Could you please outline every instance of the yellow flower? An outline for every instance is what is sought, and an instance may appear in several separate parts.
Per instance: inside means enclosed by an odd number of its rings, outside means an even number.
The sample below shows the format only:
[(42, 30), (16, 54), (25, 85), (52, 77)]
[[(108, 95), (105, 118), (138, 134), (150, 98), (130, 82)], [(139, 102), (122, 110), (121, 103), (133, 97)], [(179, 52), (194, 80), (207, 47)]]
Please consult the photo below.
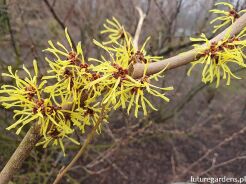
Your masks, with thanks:
[(241, 14), (246, 12), (246, 10), (242, 10), (238, 12), (235, 9), (232, 4), (225, 2), (218, 2), (220, 3), (216, 3), (215, 6), (222, 5), (223, 5), (229, 8), (229, 10), (228, 11), (216, 9), (213, 9), (209, 11), (215, 14), (219, 14), (220, 16), (213, 19), (210, 23), (212, 24), (216, 22), (221, 21), (221, 23), (214, 26), (214, 28), (213, 33), (214, 33), (221, 28), (225, 26), (229, 25), (234, 22), (235, 22), (235, 20), (239, 18)]
[[(56, 57), (58, 61), (63, 61), (65, 60), (70, 62), (71, 63), (76, 64), (74, 65), (84, 64), (84, 58), (82, 49), (81, 44), (81, 42), (78, 43), (76, 47), (76, 51), (74, 51), (74, 50), (71, 39), (68, 33), (67, 28), (65, 28), (65, 35), (70, 48), (68, 49), (61, 43), (58, 40), (57, 45), (57, 47), (56, 48), (51, 40), (48, 41), (48, 42), (50, 46), (51, 47), (46, 49), (43, 51), (47, 51), (51, 53)], [(63, 55), (63, 59), (62, 57)]]
[[(91, 125), (95, 126), (99, 118), (100, 114), (101, 110), (102, 112), (102, 107), (98, 104), (100, 103), (97, 103), (93, 105), (92, 104), (88, 105), (86, 105), (82, 108), (79, 108), (75, 110), (75, 111), (71, 113), (71, 120), (75, 126), (77, 126), (81, 131), (83, 134), (85, 131), (85, 126), (91, 126)], [(101, 132), (101, 123), (97, 131), (98, 133)], [(106, 122), (108, 117), (106, 114), (103, 121)], [(108, 111), (108, 110), (109, 109), (105, 110)]]
[(136, 50), (133, 45), (131, 35), (126, 34), (124, 43), (115, 42), (114, 46), (107, 46), (95, 40), (94, 39), (94, 43), (98, 46), (104, 49), (109, 55), (109, 60), (105, 59), (102, 55), (102, 61), (97, 59), (91, 58), (90, 60), (96, 61), (101, 64), (96, 66), (91, 70), (101, 73), (102, 77), (88, 84), (86, 88), (89, 88), (97, 84), (102, 86), (107, 89), (103, 94), (103, 98), (102, 102), (108, 107), (113, 106), (115, 110), (120, 107), (124, 109), (127, 108), (129, 113), (132, 107), (135, 106), (135, 116), (138, 116), (139, 109), (142, 109), (144, 111), (144, 115), (147, 115), (147, 110), (146, 106), (150, 106), (151, 109), (157, 110), (146, 97), (146, 93), (151, 95), (160, 97), (166, 101), (170, 100), (163, 94), (157, 90), (161, 90), (165, 91), (174, 89), (172, 87), (166, 88), (160, 88), (153, 85), (150, 82), (151, 79), (157, 79), (160, 75), (161, 72), (155, 75), (149, 76), (144, 76), (140, 79), (133, 79), (130, 75), (128, 69), (131, 64), (140, 63), (146, 64), (146, 67), (149, 62), (160, 59), (162, 57), (151, 56), (146, 53), (145, 47), (150, 38), (146, 39), (146, 40), (140, 50)]
[[(66, 27), (65, 34), (69, 47), (67, 49), (62, 43), (57, 42), (56, 47), (52, 41), (48, 41), (50, 47), (44, 50), (54, 55), (52, 59), (48, 58), (45, 59), (50, 68), (47, 72), (48, 74), (40, 79), (38, 76), (38, 67), (35, 60), (33, 64), (34, 68), (34, 75), (32, 75), (24, 65), (23, 68), (27, 75), (24, 79), (20, 78), (17, 71), (14, 74), (10, 66), (9, 73), (3, 75), (14, 79), (15, 85), (3, 85), (0, 91), (1, 96), (0, 101), (6, 108), (15, 107), (14, 111), (17, 121), (6, 129), (18, 128), (16, 133), (19, 134), (22, 128), (26, 125), (35, 122), (40, 125), (40, 133), (43, 139), (36, 145), (43, 145), (44, 148), (50, 144), (55, 145), (59, 145), (65, 153), (65, 149), (63, 141), (65, 137), (76, 144), (80, 144), (71, 137), (77, 127), (83, 135), (86, 126), (95, 126), (100, 118), (101, 111), (106, 111), (103, 121), (107, 122), (109, 109), (126, 108), (129, 114), (134, 107), (134, 114), (137, 118), (140, 108), (146, 116), (148, 107), (157, 110), (148, 99), (146, 95), (151, 95), (161, 98), (166, 101), (169, 101), (164, 92), (173, 89), (172, 87), (164, 88), (154, 86), (150, 80), (157, 79), (164, 70), (154, 75), (149, 76), (145, 75), (138, 79), (133, 79), (130, 75), (129, 68), (132, 64), (139, 63), (146, 64), (145, 73), (150, 62), (160, 59), (160, 57), (148, 55), (146, 51), (145, 47), (150, 38), (147, 38), (142, 47), (138, 50), (134, 48), (131, 35), (125, 31), (122, 25), (114, 18), (112, 21), (107, 19), (107, 24), (104, 25), (105, 29), (101, 34), (108, 34), (109, 41), (101, 43), (94, 40), (94, 43), (105, 50), (109, 56), (101, 56), (101, 59), (90, 58), (88, 62), (96, 63), (96, 65), (86, 63), (84, 57), (80, 41), (74, 49)], [(96, 132), (101, 132), (101, 125)]]
[(84, 93), (90, 94), (95, 97), (95, 93), (92, 94), (90, 91), (85, 91), (84, 88), (85, 85), (91, 82), (95, 76), (91, 71), (94, 65), (86, 63), (83, 54), (82, 48), (80, 42), (78, 43), (75, 52), (72, 46), (71, 40), (66, 27), (65, 34), (70, 47), (68, 50), (64, 45), (57, 41), (57, 46), (60, 48), (56, 48), (52, 42), (53, 41), (49, 41), (50, 48), (43, 50), (51, 53), (57, 58), (53, 61), (47, 58), (46, 59), (51, 69), (47, 71), (52, 75), (42, 77), (46, 80), (52, 79), (53, 85), (46, 87), (45, 92), (50, 94), (52, 99), (56, 102), (70, 99), (73, 101), (70, 103), (79, 103), (83, 97)]
[[(74, 131), (71, 128), (71, 122), (66, 120), (65, 111), (61, 107), (60, 103), (53, 103), (48, 94), (48, 97), (44, 99), (44, 95), (46, 80), (39, 80), (38, 73), (38, 68), (37, 63), (34, 59), (33, 63), (34, 75), (31, 74), (27, 68), (23, 64), (23, 69), (26, 73), (27, 76), (23, 79), (19, 78), (18, 71), (13, 72), (11, 66), (8, 67), (8, 73), (4, 73), (1, 75), (14, 79), (15, 85), (4, 85), (1, 87), (0, 94), (1, 94), (0, 101), (5, 108), (15, 108), (14, 113), (14, 119), (18, 119), (14, 123), (7, 128), (7, 130), (17, 128), (16, 134), (20, 133), (23, 127), (31, 123), (36, 123), (40, 125), (40, 133), (43, 138), (42, 142), (46, 145), (53, 140), (55, 144), (58, 141), (63, 151), (64, 149), (61, 141), (65, 136), (71, 140), (73, 138), (67, 137)], [(52, 137), (50, 132), (55, 129), (60, 132), (58, 138)]]
[(245, 56), (242, 50), (245, 46), (245, 41), (240, 41), (241, 37), (246, 36), (243, 30), (238, 36), (230, 38), (228, 33), (222, 41), (218, 42), (210, 42), (203, 33), (200, 38), (191, 38), (191, 41), (204, 41), (206, 45), (194, 45), (194, 46), (198, 53), (195, 61), (191, 63), (192, 65), (188, 72), (189, 76), (194, 67), (198, 64), (204, 65), (202, 73), (202, 82), (207, 83), (212, 83), (216, 78), (216, 87), (220, 85), (221, 76), (222, 74), (222, 79), (227, 79), (227, 85), (230, 85), (231, 77), (238, 79), (241, 79), (234, 74), (233, 74), (230, 68), (230, 64), (235, 64), (240, 67), (246, 67), (246, 65), (244, 62)]
[(169, 102), (169, 97), (168, 99), (165, 95), (165, 93), (161, 93), (161, 92), (173, 90), (173, 87), (164, 87), (164, 88), (156, 86), (150, 83), (150, 80), (153, 79), (157, 79), (164, 70), (162, 70), (162, 71), (153, 75), (149, 76), (144, 75), (141, 79), (136, 80), (132, 79), (130, 79), (132, 82), (131, 87), (132, 85), (131, 94), (131, 95), (128, 107), (127, 109), (128, 113), (129, 113), (133, 105), (134, 106), (135, 104), (135, 109), (134, 113), (135, 117), (138, 117), (138, 114), (139, 108), (142, 108), (144, 115), (147, 115), (147, 106), (156, 111), (158, 110), (154, 107), (154, 106), (146, 97), (146, 93), (153, 96), (158, 97), (162, 99), (167, 102)]
[(106, 23), (104, 24), (103, 25), (105, 29), (100, 32), (102, 34), (107, 34), (107, 36), (109, 40), (105, 42), (102, 43), (106, 45), (108, 44), (112, 44), (117, 42), (121, 39), (124, 40), (128, 33), (125, 32), (124, 28), (118, 21), (114, 16), (112, 19), (113, 20), (106, 19)]
[(28, 69), (23, 65), (23, 68), (27, 75), (28, 76), (23, 79), (20, 78), (17, 70), (14, 74), (10, 65), (8, 68), (8, 72), (10, 73), (4, 73), (2, 74), (3, 76), (12, 78), (14, 81), (15, 85), (4, 85), (1, 87), (0, 94), (1, 94), (0, 101), (5, 108), (9, 108), (13, 107), (16, 108), (15, 112), (14, 110), (15, 116), (13, 117), (19, 117), (19, 120), (9, 127), (7, 128), (9, 129), (14, 128), (18, 125), (22, 125), (21, 126), (17, 131), (17, 135), (21, 131), (22, 127), (31, 122), (34, 120), (39, 118), (39, 113), (34, 116), (32, 114), (33, 108), (34, 108), (36, 104), (35, 103), (36, 100), (41, 100), (41, 94), (46, 81), (42, 81), (39, 85), (38, 76), (38, 70), (37, 63), (34, 59), (33, 63), (34, 67), (34, 74), (33, 78), (32, 76)]
[(53, 61), (49, 60), (51, 59), (46, 58), (46, 59), (51, 69), (47, 72), (53, 74), (50, 76), (46, 76), (42, 79), (52, 79), (56, 78), (56, 79), (60, 80), (64, 79), (64, 76), (67, 77), (71, 74), (74, 78), (76, 72), (83, 70), (83, 71), (87, 70), (89, 66), (85, 61), (81, 44), (81, 42), (77, 43), (76, 51), (74, 51), (71, 40), (66, 27), (65, 31), (65, 35), (68, 43), (70, 47), (68, 50), (62, 43), (58, 42), (57, 43), (57, 47), (55, 47), (52, 41), (48, 41), (50, 47), (44, 50), (51, 53), (57, 58)]
[(37, 144), (36, 146), (38, 146), (42, 145), (44, 149), (45, 148), (52, 142), (54, 143), (51, 145), (57, 146), (58, 144), (61, 148), (65, 157), (65, 148), (63, 143), (63, 139), (66, 138), (70, 140), (72, 142), (77, 145), (80, 145), (80, 143), (74, 139), (68, 136), (74, 132), (73, 130), (67, 127), (66, 128), (62, 128), (54, 126), (52, 126), (51, 128), (50, 126), (48, 133), (47, 131), (47, 135), (40, 140)]

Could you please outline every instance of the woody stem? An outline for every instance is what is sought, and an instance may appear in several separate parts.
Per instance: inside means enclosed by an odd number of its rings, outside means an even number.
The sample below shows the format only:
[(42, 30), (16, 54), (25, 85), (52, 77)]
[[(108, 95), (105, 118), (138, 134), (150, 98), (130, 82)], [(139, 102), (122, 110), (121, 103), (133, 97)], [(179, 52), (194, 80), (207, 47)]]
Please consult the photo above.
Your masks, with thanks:
[(98, 129), (100, 125), (103, 121), (103, 118), (104, 120), (106, 114), (105, 110), (105, 106), (103, 104), (102, 109), (99, 118), (95, 125), (89, 134), (88, 134), (84, 143), (79, 151), (72, 160), (66, 167), (61, 169), (61, 170), (58, 174), (53, 184), (58, 184), (66, 173), (73, 167), (78, 160), (84, 153), (86, 150), (86, 149), (94, 137), (97, 129)]
[(0, 184), (5, 184), (9, 183), (12, 178), (22, 165), (25, 160), (27, 159), (30, 154), (32, 149), (34, 149), (35, 146), (40, 139), (41, 138), (40, 131), (40, 126), (36, 124), (35, 125), (31, 127), (19, 145), (3, 169), (0, 174)]

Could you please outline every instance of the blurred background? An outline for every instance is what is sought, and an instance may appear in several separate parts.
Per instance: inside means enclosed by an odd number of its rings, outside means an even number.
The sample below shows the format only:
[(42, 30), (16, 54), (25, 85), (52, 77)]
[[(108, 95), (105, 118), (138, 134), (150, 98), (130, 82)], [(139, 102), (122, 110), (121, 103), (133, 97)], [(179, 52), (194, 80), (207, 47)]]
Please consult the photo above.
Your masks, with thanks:
[[(110, 123), (106, 125), (101, 135), (94, 139), (87, 152), (77, 163), (73, 170), (67, 174), (62, 183), (75, 184), (161, 184), (182, 181), (189, 181), (191, 176), (214, 177), (244, 177), (246, 168), (246, 71), (235, 69), (238, 75), (242, 76), (243, 80), (233, 80), (231, 86), (226, 86), (224, 82), (217, 90), (214, 84), (208, 85), (201, 83), (199, 67), (195, 69), (190, 78), (186, 74), (189, 65), (166, 72), (164, 80), (159, 81), (159, 85), (174, 86), (175, 90), (167, 94), (171, 101), (166, 103), (158, 99), (151, 99), (159, 111), (151, 113), (148, 117), (140, 116), (139, 120), (131, 116), (127, 116), (126, 112), (119, 110), (111, 114)], [(69, 0), (0, 0), (0, 73), (6, 71), (8, 64), (17, 69), (21, 68), (23, 63), (31, 68), (32, 60), (36, 58), (42, 71), (46, 71), (45, 54), (41, 51), (48, 46), (47, 40), (64, 41), (64, 28), (67, 27), (74, 42), (82, 41), (86, 57), (99, 57), (102, 51), (92, 44), (93, 38), (101, 41), (102, 37), (99, 33), (106, 18), (116, 17), (130, 33), (134, 34), (138, 21), (138, 13), (134, 7), (138, 6), (142, 8), (146, 15), (140, 39), (141, 44), (148, 36), (152, 36), (148, 48), (150, 54), (160, 55), (166, 58), (193, 48), (188, 38), (205, 32), (209, 39), (213, 36), (209, 22), (214, 17), (208, 12), (218, 0)], [(78, 151), (79, 147), (69, 142), (65, 142), (67, 156), (63, 157), (61, 150), (51, 147), (44, 149), (37, 147), (26, 162), (19, 173), (14, 176), (14, 183), (21, 184), (47, 184), (51, 183), (62, 166), (68, 163)], [(12, 112), (0, 106), (0, 168), (1, 170), (25, 134), (24, 130), (20, 136), (16, 136), (14, 131), (9, 131), (5, 129), (14, 121)], [(246, 9), (246, 0), (230, 0), (237, 10)], [(0, 77), (0, 85), (13, 82)], [(82, 142), (85, 138), (78, 135), (77, 139)]]

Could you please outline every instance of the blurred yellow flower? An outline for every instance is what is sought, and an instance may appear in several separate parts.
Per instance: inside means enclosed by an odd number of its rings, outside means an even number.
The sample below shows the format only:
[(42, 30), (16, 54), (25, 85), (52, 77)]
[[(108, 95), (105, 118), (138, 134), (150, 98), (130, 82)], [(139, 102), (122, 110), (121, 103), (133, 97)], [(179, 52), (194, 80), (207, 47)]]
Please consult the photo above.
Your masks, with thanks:
[(210, 23), (212, 24), (219, 21), (222, 22), (214, 26), (214, 28), (213, 33), (217, 32), (219, 29), (225, 26), (229, 25), (234, 22), (235, 22), (235, 20), (239, 18), (241, 14), (245, 13), (246, 11), (246, 10), (242, 10), (238, 12), (235, 9), (233, 5), (227, 2), (218, 2), (220, 3), (216, 3), (215, 6), (223, 5), (229, 9), (228, 11), (217, 9), (213, 9), (209, 11), (215, 14), (217, 14), (221, 15), (213, 19)]
[(107, 36), (109, 40), (105, 42), (102, 43), (106, 45), (108, 44), (112, 44), (117, 42), (121, 39), (124, 40), (128, 33), (126, 32), (125, 32), (124, 28), (118, 21), (114, 16), (112, 19), (113, 20), (106, 19), (106, 23), (102, 25), (104, 26), (102, 27), (106, 28), (99, 33), (103, 34), (107, 34)]

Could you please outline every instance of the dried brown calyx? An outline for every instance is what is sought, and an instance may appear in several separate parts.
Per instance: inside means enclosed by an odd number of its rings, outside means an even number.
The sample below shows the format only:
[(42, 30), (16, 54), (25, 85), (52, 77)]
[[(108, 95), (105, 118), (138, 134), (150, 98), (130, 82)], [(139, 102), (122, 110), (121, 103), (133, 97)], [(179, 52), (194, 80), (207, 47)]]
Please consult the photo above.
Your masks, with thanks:
[(115, 79), (121, 78), (122, 80), (126, 79), (126, 75), (128, 75), (128, 69), (122, 69), (124, 68), (119, 65), (115, 63), (113, 63), (112, 66), (116, 69), (118, 70), (112, 74), (114, 78), (117, 78)]
[(35, 88), (33, 86), (29, 85), (30, 86), (25, 87), (26, 95), (27, 93), (27, 98), (28, 100), (32, 100), (34, 96), (35, 96), (37, 92)]
[(55, 139), (57, 139), (61, 136), (59, 136), (61, 132), (55, 127), (52, 127), (48, 133), (48, 135)]
[(229, 16), (233, 17), (234, 19), (234, 20), (239, 18), (240, 16), (236, 10), (235, 9), (231, 9), (229, 12)]
[(78, 66), (83, 69), (83, 68), (87, 70), (89, 66), (90, 65), (86, 63), (82, 64), (82, 63)]
[[(150, 81), (149, 82), (149, 77), (146, 75), (142, 77), (143, 78), (137, 79), (142, 83), (140, 84), (144, 84), (144, 82), (145, 82), (149, 83)], [(138, 89), (142, 89), (142, 90), (146, 88), (143, 87), (135, 87), (131, 89), (132, 94), (136, 94)]]
[(102, 78), (101, 77), (100, 73), (91, 73), (92, 77), (92, 81), (95, 80), (100, 79), (98, 78)]
[(70, 60), (70, 63), (75, 65), (78, 66), (82, 63), (81, 62), (78, 57), (77, 53), (73, 51), (71, 51), (68, 56), (67, 59), (69, 62)]
[(144, 55), (143, 52), (139, 51), (135, 52), (137, 53), (131, 53), (131, 57), (129, 61), (129, 64), (143, 63), (146, 64), (147, 62), (147, 60)]
[(43, 115), (45, 116), (47, 114), (45, 112), (46, 108), (45, 110), (44, 100), (42, 99), (38, 100), (36, 100), (34, 101), (35, 105), (35, 107), (33, 109), (33, 114), (39, 113), (38, 112), (39, 110), (42, 114)]
[(86, 113), (85, 111), (84, 116), (90, 115), (89, 116), (95, 115), (94, 114), (94, 110), (90, 108), (87, 107), (86, 109)]
[(70, 71), (67, 67), (63, 73), (65, 78), (68, 78), (73, 76), (71, 71)]
[(51, 114), (55, 112), (58, 112), (56, 111), (63, 109), (59, 106), (54, 105), (50, 106), (51, 105), (47, 106), (47, 111), (50, 115)]

